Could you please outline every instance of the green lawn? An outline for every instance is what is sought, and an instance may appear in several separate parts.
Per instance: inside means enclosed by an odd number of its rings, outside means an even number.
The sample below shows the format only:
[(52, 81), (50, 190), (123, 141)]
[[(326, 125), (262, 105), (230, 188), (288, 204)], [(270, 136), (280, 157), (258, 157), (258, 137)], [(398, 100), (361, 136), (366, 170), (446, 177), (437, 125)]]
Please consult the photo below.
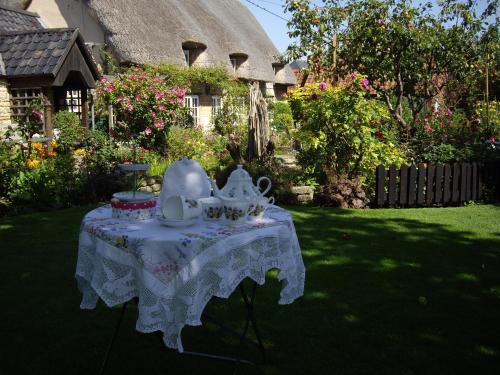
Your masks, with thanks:
[[(268, 349), (269, 364), (258, 367), (241, 367), (239, 374), (395, 374), (399, 375), (428, 374), (500, 374), (500, 206), (475, 206), (460, 208), (356, 211), (312, 208), (292, 208), (307, 270), (305, 296), (290, 306), (278, 306), (279, 284), (272, 274), (257, 296), (256, 310)], [(119, 308), (110, 309), (101, 304), (93, 311), (79, 311), (80, 295), (73, 276), (76, 262), (79, 224), (88, 207), (0, 219), (0, 302), (0, 375), (38, 374), (96, 374), (105, 348), (119, 313)], [(125, 318), (118, 342), (111, 356), (108, 374), (231, 374), (231, 365), (183, 356), (161, 350), (156, 336), (136, 333), (134, 326), (136, 311), (131, 308)], [(185, 347), (233, 355), (234, 340), (216, 330), (188, 327), (183, 334)], [(242, 311), (236, 294), (228, 301), (213, 301), (208, 309), (235, 325)]]

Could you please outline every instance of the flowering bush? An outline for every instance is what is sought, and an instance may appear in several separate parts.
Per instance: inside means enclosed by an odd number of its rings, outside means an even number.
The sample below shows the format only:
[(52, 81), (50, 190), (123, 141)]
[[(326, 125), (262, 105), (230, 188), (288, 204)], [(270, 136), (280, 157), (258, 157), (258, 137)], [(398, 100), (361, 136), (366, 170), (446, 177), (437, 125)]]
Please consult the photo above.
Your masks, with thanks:
[(114, 106), (117, 119), (117, 125), (113, 130), (116, 140), (128, 141), (135, 138), (142, 147), (165, 153), (166, 149), (165, 137), (171, 125), (185, 124), (188, 112), (184, 105), (185, 90), (180, 87), (169, 87), (163, 78), (151, 72), (135, 67), (124, 74), (120, 75), (113, 81), (103, 78), (98, 84), (96, 91), (101, 110), (110, 105)]
[(212, 173), (220, 166), (226, 165), (230, 162), (231, 158), (226, 148), (227, 138), (218, 134), (205, 134), (202, 129), (190, 128), (183, 129), (178, 127), (172, 127), (168, 137), (169, 150), (167, 156), (168, 164), (185, 156), (192, 159), (199, 161), (202, 166), (208, 173)]
[[(367, 78), (360, 74), (353, 74), (350, 81), (341, 86), (329, 87), (325, 83), (307, 85), (302, 88), (297, 88), (290, 93), (290, 101), (297, 128), (295, 136), (300, 142), (301, 148), (297, 159), (306, 173), (315, 176), (319, 183), (325, 183), (327, 171), (340, 176), (347, 176), (350, 180), (360, 176), (371, 176), (377, 164), (404, 163), (404, 154), (396, 145), (394, 133), (391, 126), (390, 116), (386, 108), (378, 100), (370, 99), (367, 94), (369, 82)], [(372, 184), (371, 179), (365, 179), (365, 184)]]

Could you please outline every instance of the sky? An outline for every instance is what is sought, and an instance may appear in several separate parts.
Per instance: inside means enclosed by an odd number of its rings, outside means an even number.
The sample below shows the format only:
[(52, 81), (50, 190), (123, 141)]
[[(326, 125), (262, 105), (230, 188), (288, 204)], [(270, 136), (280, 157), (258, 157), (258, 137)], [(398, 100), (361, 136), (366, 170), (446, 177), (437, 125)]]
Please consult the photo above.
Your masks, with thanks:
[[(286, 21), (278, 17), (289, 18), (289, 15), (285, 14), (283, 8), (284, 0), (239, 0), (249, 8), (260, 23), (278, 50), (283, 53), (292, 41), (287, 34), (288, 29)], [(486, 0), (476, 0), (477, 9), (483, 9), (486, 2)], [(312, 2), (318, 4), (322, 2), (319, 0), (313, 0)], [(415, 0), (415, 3), (419, 3), (422, 1)], [(269, 14), (269, 12), (275, 13), (276, 15)], [(266, 8), (268, 12), (260, 8)]]
[[(288, 16), (284, 14), (282, 5), (284, 4), (284, 0), (239, 0), (249, 8), (260, 23), (279, 51), (283, 53), (291, 42), (290, 38), (287, 35), (287, 30), (286, 21), (259, 8), (258, 6), (262, 7), (284, 18)], [(250, 2), (254, 3), (255, 5), (251, 4)]]

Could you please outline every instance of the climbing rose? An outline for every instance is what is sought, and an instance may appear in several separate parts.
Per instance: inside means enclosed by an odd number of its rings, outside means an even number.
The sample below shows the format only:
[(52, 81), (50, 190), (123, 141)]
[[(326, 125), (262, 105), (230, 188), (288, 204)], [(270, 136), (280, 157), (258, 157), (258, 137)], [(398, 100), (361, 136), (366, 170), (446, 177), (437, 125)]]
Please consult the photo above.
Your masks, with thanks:
[(149, 136), (150, 135), (152, 134), (152, 129), (148, 127), (148, 128), (145, 129), (144, 133)]

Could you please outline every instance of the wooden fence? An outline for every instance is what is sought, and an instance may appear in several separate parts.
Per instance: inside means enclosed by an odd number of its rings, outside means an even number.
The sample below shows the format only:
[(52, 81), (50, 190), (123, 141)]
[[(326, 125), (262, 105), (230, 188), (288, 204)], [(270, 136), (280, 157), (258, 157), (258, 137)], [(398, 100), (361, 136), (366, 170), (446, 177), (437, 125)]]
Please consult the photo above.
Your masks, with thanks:
[(495, 195), (497, 199), (500, 189), (494, 189), (500, 186), (500, 164), (496, 163), (483, 164), (475, 162), (471, 163), (439, 164), (423, 164), (408, 166), (404, 165), (398, 170), (393, 164), (387, 169), (379, 165), (376, 170), (376, 193), (375, 202), (378, 207), (388, 206), (392, 207), (396, 206), (403, 207), (441, 205), (455, 205), (482, 199), (485, 188), (484, 181), (488, 182), (486, 189), (490, 196)]

